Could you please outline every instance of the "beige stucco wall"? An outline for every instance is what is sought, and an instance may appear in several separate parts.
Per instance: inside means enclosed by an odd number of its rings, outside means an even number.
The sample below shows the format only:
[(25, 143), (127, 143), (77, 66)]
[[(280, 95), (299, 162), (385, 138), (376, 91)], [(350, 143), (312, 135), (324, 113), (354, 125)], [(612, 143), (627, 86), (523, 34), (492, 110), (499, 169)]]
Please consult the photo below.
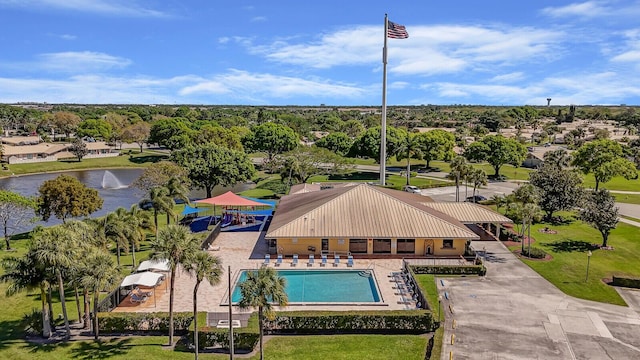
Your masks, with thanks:
[[(311, 246), (315, 247), (315, 255), (321, 255), (322, 238), (300, 238), (296, 239), (288, 238), (280, 238), (276, 240), (278, 252), (286, 256), (290, 256), (294, 254), (305, 255), (312, 253), (308, 248)], [(431, 245), (431, 253), (436, 256), (456, 256), (464, 254), (465, 247), (467, 239), (453, 239), (453, 248), (443, 248), (443, 239), (429, 239), (419, 238), (415, 240), (415, 250), (414, 255), (426, 255), (426, 245)], [(329, 253), (336, 252), (346, 254), (349, 250), (349, 239), (329, 238)], [(391, 239), (391, 255), (397, 254), (397, 239)], [(373, 254), (373, 241), (367, 241), (368, 254)]]

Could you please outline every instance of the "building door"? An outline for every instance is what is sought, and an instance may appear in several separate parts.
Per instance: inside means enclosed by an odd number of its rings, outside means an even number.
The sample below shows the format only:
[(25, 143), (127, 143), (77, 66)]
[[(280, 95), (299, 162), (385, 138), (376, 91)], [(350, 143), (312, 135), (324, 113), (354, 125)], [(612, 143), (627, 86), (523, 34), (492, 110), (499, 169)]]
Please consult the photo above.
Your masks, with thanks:
[(322, 239), (321, 242), (321, 250), (324, 252), (329, 250), (329, 239)]

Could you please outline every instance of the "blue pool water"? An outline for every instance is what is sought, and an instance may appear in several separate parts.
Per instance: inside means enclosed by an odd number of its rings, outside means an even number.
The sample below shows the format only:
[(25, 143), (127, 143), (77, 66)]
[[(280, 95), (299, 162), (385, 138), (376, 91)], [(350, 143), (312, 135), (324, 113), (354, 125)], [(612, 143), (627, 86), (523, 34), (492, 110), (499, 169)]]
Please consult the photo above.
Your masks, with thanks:
[[(361, 271), (355, 270), (278, 270), (278, 275), (286, 279), (286, 287), (289, 303), (352, 303), (381, 302), (373, 274), (366, 276), (361, 275)], [(240, 274), (232, 295), (232, 302), (237, 304), (241, 299), (241, 293), (239, 284), (246, 280), (247, 269)]]

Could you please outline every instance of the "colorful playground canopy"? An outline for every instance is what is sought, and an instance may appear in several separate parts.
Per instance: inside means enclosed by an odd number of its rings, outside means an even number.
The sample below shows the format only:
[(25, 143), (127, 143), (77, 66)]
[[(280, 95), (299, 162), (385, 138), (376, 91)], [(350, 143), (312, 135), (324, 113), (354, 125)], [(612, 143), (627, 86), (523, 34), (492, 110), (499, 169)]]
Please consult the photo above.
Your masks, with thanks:
[(207, 204), (219, 206), (270, 206), (264, 203), (248, 199), (241, 196), (237, 195), (230, 191), (215, 197), (195, 201), (196, 203), (203, 204)]

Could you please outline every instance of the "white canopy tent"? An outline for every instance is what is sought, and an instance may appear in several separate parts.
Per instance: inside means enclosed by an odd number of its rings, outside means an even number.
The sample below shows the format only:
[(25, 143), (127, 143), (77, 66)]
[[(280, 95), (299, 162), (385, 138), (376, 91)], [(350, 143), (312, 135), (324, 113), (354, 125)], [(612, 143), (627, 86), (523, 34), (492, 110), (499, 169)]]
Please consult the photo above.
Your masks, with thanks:
[(167, 260), (160, 260), (156, 261), (152, 260), (148, 260), (141, 262), (136, 270), (137, 272), (141, 272), (145, 271), (154, 270), (160, 271), (167, 272), (170, 270), (169, 265), (169, 261)]
[(140, 272), (142, 273), (137, 273), (126, 276), (119, 287), (123, 287), (132, 286), (136, 285), (149, 287), (153, 287), (157, 286), (159, 282), (165, 276), (162, 274), (151, 272)]

